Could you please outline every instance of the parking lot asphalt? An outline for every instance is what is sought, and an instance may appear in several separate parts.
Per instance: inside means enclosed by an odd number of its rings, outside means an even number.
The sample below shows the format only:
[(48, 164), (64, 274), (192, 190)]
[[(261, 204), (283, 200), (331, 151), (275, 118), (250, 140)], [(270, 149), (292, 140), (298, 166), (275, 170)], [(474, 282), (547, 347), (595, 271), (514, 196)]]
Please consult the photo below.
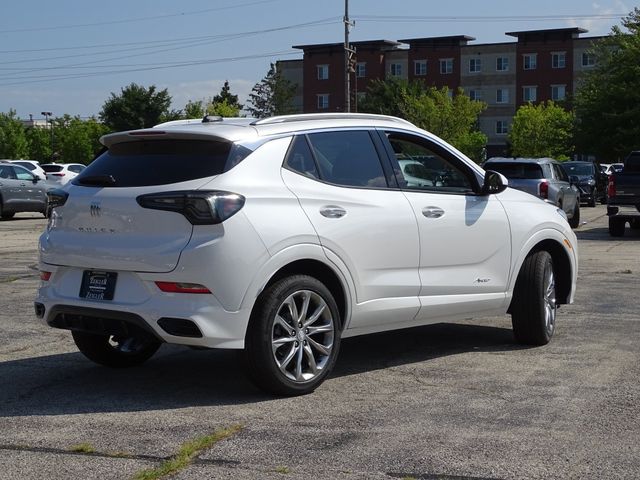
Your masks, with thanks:
[(294, 398), (273, 398), (262, 393), (249, 383), (234, 351), (198, 351), (166, 345), (147, 363), (134, 369), (112, 370), (94, 365), (78, 353), (68, 332), (45, 327), (34, 317), (32, 304), (37, 283), (37, 237), (47, 223), (40, 215), (18, 214), (14, 220), (0, 222), (0, 479), (131, 478), (143, 470), (156, 468), (191, 441), (229, 428), (232, 434), (194, 453), (191, 463), (177, 471), (172, 478), (295, 479), (629, 479), (640, 478), (640, 304), (640, 231), (627, 230), (625, 237), (613, 239), (608, 236), (604, 206), (582, 209), (583, 225), (578, 229), (580, 268), (575, 304), (560, 309), (556, 334), (547, 347), (527, 348), (513, 344), (510, 316), (435, 325), (344, 340), (334, 373), (314, 394)]

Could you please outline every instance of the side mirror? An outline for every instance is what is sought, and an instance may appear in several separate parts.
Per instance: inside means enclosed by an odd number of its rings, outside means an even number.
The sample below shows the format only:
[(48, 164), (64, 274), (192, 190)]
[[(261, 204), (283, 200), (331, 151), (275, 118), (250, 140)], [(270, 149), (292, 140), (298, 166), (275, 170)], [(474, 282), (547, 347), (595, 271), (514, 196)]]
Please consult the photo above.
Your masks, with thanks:
[(505, 190), (508, 185), (508, 181), (506, 177), (498, 172), (489, 170), (488, 169), (485, 173), (484, 181), (481, 192), (483, 195), (496, 194), (501, 192)]
[(34, 175), (32, 179), (32, 181), (34, 184), (38, 183), (39, 179), (40, 181), (39, 177), (38, 177)]

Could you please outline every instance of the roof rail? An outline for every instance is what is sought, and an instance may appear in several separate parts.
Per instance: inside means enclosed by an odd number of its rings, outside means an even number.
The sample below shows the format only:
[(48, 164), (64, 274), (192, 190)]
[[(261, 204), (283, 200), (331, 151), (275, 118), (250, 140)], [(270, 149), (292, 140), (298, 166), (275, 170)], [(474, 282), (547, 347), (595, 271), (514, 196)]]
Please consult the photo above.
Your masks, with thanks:
[(257, 120), (251, 123), (251, 125), (268, 125), (302, 121), (327, 120), (342, 120), (346, 119), (365, 120), (384, 120), (414, 126), (406, 120), (393, 116), (365, 113), (313, 113), (311, 114), (299, 114), (276, 116)]

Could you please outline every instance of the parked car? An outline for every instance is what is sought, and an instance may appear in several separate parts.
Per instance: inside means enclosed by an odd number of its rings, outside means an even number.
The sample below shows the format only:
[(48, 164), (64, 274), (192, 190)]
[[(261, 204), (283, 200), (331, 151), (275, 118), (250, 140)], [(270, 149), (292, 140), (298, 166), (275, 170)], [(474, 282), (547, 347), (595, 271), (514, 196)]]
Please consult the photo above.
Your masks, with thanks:
[(47, 178), (46, 173), (41, 167), (39, 162), (34, 160), (11, 160), (11, 162), (21, 166), (27, 169), (41, 180), (46, 180)]
[[(485, 171), (442, 140), (401, 119), (369, 114), (305, 114), (261, 119), (212, 119), (169, 122), (150, 129), (110, 134), (100, 140), (108, 148), (65, 188), (50, 192), (53, 210), (49, 226), (39, 240), (41, 282), (35, 302), (36, 315), (52, 327), (70, 329), (78, 349), (93, 362), (117, 368), (139, 364), (149, 359), (163, 342), (199, 347), (243, 349), (251, 377), (262, 388), (281, 395), (309, 393), (328, 377), (344, 337), (480, 316), (511, 313), (515, 339), (523, 344), (546, 345), (555, 330), (557, 305), (573, 302), (577, 270), (577, 240), (562, 210), (535, 197), (507, 187), (507, 180), (499, 173)], [(414, 186), (401, 170), (398, 159), (429, 158), (436, 171), (444, 172), (437, 181)]]
[(86, 168), (85, 165), (73, 163), (65, 164), (52, 163), (42, 165), (43, 170), (46, 172), (48, 181), (53, 184), (57, 184), (61, 186), (65, 185)]
[(608, 202), (607, 211), (610, 235), (614, 237), (620, 237), (624, 235), (626, 225), (628, 222), (632, 229), (640, 229), (640, 151), (632, 151), (625, 159), (623, 169), (610, 175), (609, 182)]
[(622, 171), (624, 167), (624, 163), (614, 163), (609, 165), (608, 165), (605, 172), (608, 175), (612, 175), (612, 174), (617, 172), (618, 173)]
[(595, 207), (597, 200), (606, 205), (607, 199), (607, 195), (608, 179), (607, 175), (602, 173), (599, 167), (595, 162), (589, 161), (567, 161), (560, 164), (569, 178), (578, 188), (580, 192), (580, 200), (587, 203), (591, 207)]
[(48, 212), (47, 186), (37, 177), (24, 167), (8, 162), (0, 162), (0, 218), (5, 219), (9, 219), (14, 217), (15, 213), (24, 212), (39, 212), (47, 216)]
[(571, 183), (567, 175), (556, 160), (548, 158), (503, 158), (495, 157), (487, 160), (484, 165), (484, 169), (493, 170), (499, 172), (509, 179), (509, 186), (526, 192), (539, 197), (563, 209), (566, 214), (572, 228), (577, 228), (580, 223), (580, 196), (577, 187)]

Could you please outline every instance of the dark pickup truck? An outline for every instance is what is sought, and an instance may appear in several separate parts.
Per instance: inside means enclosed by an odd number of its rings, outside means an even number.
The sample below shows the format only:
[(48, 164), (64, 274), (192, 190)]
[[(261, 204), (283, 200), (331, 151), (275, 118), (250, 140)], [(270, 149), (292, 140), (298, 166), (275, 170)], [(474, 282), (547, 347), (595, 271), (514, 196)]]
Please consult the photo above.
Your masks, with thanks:
[(619, 237), (624, 235), (626, 223), (629, 223), (630, 227), (634, 229), (640, 228), (640, 151), (633, 151), (627, 157), (624, 162), (624, 167), (622, 171), (617, 173), (612, 174), (609, 178), (607, 215), (609, 216), (609, 232), (611, 236)]

